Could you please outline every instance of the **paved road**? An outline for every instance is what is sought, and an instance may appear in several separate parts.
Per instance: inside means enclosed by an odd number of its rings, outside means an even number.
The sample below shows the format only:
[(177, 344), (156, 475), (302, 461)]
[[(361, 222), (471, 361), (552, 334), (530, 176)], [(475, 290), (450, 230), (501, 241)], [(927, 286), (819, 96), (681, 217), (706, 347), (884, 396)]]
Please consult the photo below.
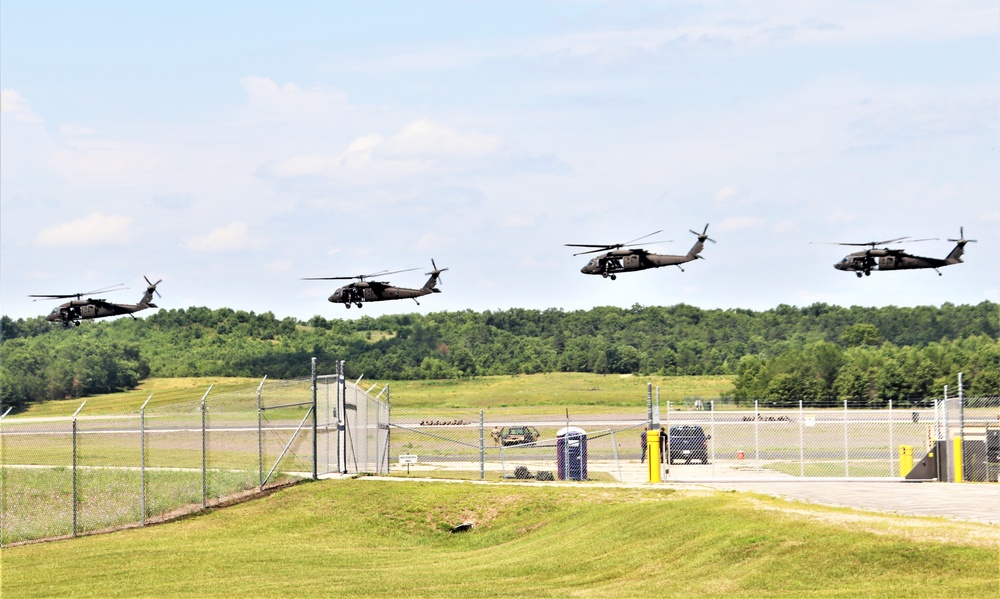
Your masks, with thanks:
[(935, 516), (1000, 525), (1000, 483), (957, 483), (880, 481), (876, 482), (845, 481), (770, 481), (766, 482), (744, 482), (696, 483), (702, 487), (758, 493), (813, 503), (892, 513), (922, 516)]
[[(772, 471), (767, 472), (768, 480), (751, 480), (756, 473), (733, 469), (732, 464), (720, 463), (714, 468), (703, 466), (673, 466), (664, 485), (753, 492), (813, 503), (882, 512), (927, 516), (938, 516), (1000, 525), (1000, 483), (965, 483), (905, 482), (898, 480), (829, 480), (805, 479), (789, 476), (783, 477)], [(629, 464), (623, 471), (623, 480), (636, 483), (648, 480), (646, 469)]]

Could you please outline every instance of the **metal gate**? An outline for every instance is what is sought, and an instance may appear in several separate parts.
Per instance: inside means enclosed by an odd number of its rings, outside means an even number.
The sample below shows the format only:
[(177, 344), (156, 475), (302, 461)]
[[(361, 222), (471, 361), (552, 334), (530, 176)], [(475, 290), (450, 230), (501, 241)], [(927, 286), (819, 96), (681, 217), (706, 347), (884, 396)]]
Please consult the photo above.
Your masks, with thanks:
[(343, 361), (338, 361), (336, 374), (317, 376), (315, 387), (317, 406), (317, 469), (320, 474), (338, 473), (347, 474), (360, 473), (383, 474), (388, 473), (389, 453), (389, 385), (385, 385), (373, 395), (378, 385), (374, 384), (366, 390), (362, 384), (362, 377), (352, 382), (346, 380)]

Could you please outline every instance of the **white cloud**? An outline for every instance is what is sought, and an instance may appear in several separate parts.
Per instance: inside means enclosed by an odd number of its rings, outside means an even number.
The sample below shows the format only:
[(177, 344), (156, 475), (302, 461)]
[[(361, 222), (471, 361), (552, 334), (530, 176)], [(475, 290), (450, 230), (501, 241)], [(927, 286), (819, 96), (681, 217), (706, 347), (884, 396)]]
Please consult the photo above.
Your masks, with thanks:
[(390, 158), (409, 160), (470, 160), (480, 158), (498, 150), (502, 144), (502, 137), (474, 132), (462, 132), (444, 125), (425, 119), (421, 119), (408, 125), (397, 134), (376, 148), (378, 155)]
[(0, 114), (11, 114), (16, 121), (34, 124), (38, 124), (42, 122), (41, 118), (32, 110), (26, 99), (13, 89), (4, 89), (0, 91)]
[(36, 238), (36, 245), (43, 247), (94, 247), (127, 245), (134, 238), (133, 220), (130, 216), (111, 215), (107, 216), (99, 212), (95, 212), (84, 218), (66, 223), (53, 226), (42, 230)]
[(206, 252), (226, 252), (259, 248), (263, 243), (251, 236), (248, 224), (244, 221), (236, 221), (224, 227), (217, 228), (206, 235), (192, 238), (183, 246), (188, 249)]
[(257, 115), (279, 120), (304, 121), (315, 119), (320, 115), (330, 116), (348, 110), (350, 106), (346, 95), (335, 91), (316, 89), (304, 89), (290, 83), (280, 85), (272, 80), (257, 76), (247, 76), (239, 79), (247, 93), (249, 106)]
[(354, 174), (382, 177), (410, 175), (433, 170), (457, 170), (467, 168), (478, 160), (497, 154), (503, 145), (503, 139), (499, 136), (472, 131), (462, 131), (424, 118), (409, 124), (388, 139), (374, 133), (355, 138), (341, 154), (307, 153), (299, 154), (261, 168), (262, 173), (279, 178), (318, 176), (344, 177)]

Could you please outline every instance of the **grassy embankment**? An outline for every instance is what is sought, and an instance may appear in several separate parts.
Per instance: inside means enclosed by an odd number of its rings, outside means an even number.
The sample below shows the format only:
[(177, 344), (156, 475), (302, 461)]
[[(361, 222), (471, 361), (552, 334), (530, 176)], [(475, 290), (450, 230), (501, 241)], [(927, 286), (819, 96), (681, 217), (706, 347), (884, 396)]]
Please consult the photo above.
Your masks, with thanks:
[[(707, 401), (732, 391), (732, 376), (647, 377), (628, 375), (602, 375), (579, 373), (546, 373), (531, 375), (497, 376), (442, 380), (389, 381), (393, 407), (437, 409), (465, 408), (478, 409), (517, 408), (519, 413), (529, 414), (533, 411), (553, 412), (553, 408), (571, 408), (578, 412), (604, 411), (608, 408), (645, 409), (647, 382), (659, 387), (661, 404), (701, 398)], [(210, 400), (227, 393), (253, 391), (261, 379), (241, 378), (151, 378), (142, 382), (136, 390), (89, 397), (83, 413), (88, 415), (129, 413), (137, 411), (151, 394), (149, 410), (181, 403), (196, 403), (212, 384)], [(50, 401), (32, 406), (19, 417), (71, 416), (84, 400), (80, 399)], [(367, 387), (377, 383), (379, 388), (387, 382), (362, 380), (362, 387)]]
[[(996, 527), (931, 519), (864, 514), (839, 509), (797, 505), (746, 494), (640, 489), (612, 489), (562, 485), (550, 487), (344, 480), (303, 484), (254, 501), (159, 526), (3, 550), (0, 575), (3, 597), (239, 596), (400, 597), (619, 597), (655, 595), (673, 597), (982, 597), (996, 595), (999, 580)], [(449, 534), (449, 527), (468, 520), (477, 523), (472, 533)]]

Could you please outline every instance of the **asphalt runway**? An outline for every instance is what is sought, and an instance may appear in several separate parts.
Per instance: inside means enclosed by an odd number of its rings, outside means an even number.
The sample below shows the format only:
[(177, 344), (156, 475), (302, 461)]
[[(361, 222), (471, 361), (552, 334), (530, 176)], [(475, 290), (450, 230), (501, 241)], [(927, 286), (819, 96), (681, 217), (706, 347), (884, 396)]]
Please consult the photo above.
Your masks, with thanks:
[(689, 486), (765, 494), (789, 500), (887, 513), (920, 516), (935, 516), (958, 520), (1000, 525), (1000, 483), (959, 483), (876, 481), (802, 481), (732, 482), (709, 482), (683, 485)]

